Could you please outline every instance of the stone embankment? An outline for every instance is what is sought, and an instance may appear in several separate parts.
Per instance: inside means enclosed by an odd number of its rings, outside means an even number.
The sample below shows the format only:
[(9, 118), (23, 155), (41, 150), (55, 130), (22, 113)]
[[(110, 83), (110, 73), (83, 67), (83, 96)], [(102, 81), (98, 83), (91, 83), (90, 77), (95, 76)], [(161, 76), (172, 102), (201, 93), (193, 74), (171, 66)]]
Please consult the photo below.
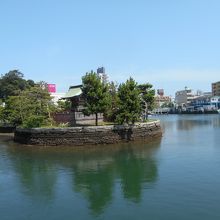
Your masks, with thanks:
[(101, 144), (112, 144), (124, 142), (135, 141), (141, 140), (148, 141), (158, 137), (162, 136), (161, 126), (159, 121), (155, 121), (153, 122), (143, 123), (132, 125), (128, 125), (126, 126), (122, 125), (100, 126), (77, 127), (67, 128), (41, 128), (23, 129), (19, 128), (15, 130), (14, 141), (19, 143), (31, 145), (48, 146), (56, 146), (60, 145), (71, 146), (94, 145)]
[(11, 126), (0, 126), (0, 133), (14, 133), (14, 132), (16, 128), (17, 127)]

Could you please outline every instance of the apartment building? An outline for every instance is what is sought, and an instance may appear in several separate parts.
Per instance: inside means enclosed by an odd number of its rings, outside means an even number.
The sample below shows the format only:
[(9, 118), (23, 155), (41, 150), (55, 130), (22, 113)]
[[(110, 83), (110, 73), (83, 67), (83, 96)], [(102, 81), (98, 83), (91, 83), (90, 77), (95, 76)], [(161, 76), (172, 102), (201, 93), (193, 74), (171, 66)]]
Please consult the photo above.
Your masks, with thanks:
[(220, 81), (213, 83), (212, 84), (212, 95), (215, 96), (220, 96)]
[(193, 92), (193, 90), (187, 87), (186, 86), (184, 90), (177, 91), (175, 94), (175, 102), (178, 107), (187, 107), (196, 96)]

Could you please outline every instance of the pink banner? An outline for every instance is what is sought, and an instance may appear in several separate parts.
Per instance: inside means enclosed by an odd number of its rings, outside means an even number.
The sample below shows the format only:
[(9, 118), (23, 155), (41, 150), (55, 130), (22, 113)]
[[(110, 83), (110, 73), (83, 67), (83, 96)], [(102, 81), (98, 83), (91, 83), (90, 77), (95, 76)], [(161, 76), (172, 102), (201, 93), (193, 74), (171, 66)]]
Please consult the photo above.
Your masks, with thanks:
[(57, 92), (56, 91), (56, 85), (54, 84), (47, 84), (48, 90), (48, 92), (53, 93)]

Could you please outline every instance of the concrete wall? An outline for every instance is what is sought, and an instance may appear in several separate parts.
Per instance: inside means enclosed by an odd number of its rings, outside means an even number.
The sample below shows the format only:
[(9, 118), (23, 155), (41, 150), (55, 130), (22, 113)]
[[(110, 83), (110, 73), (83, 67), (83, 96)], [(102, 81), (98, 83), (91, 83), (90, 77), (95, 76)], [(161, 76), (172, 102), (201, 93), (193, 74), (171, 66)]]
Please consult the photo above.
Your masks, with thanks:
[(26, 129), (16, 129), (15, 133), (14, 140), (19, 143), (31, 145), (56, 146), (56, 145), (77, 146), (87, 145), (108, 144), (112, 144), (131, 141), (142, 140), (147, 141), (161, 136), (162, 134), (160, 123), (158, 120), (154, 122), (137, 124), (132, 126), (114, 125), (116, 126), (94, 126), (82, 127), (62, 128), (58, 128), (48, 129), (44, 128)]

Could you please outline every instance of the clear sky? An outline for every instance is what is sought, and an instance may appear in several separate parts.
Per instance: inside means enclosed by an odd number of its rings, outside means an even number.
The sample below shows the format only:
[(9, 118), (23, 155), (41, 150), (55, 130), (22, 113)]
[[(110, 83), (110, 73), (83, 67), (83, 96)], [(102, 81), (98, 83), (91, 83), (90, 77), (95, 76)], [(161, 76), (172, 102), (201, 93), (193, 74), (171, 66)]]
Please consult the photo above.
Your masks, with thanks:
[(13, 69), (18, 69), (25, 74), (25, 78), (30, 78), (37, 81), (41, 80), (57, 84), (58, 91), (65, 92), (69, 86), (81, 83), (81, 76), (91, 69), (95, 70), (100, 66), (104, 66), (111, 81), (123, 82), (131, 76), (139, 82), (151, 82), (155, 88), (164, 88), (167, 95), (174, 95), (175, 91), (188, 86), (195, 90), (200, 89), (206, 91), (211, 91), (211, 82), (220, 81), (220, 0), (214, 0), (5, 0), (0, 0), (0, 73), (3, 74)]

